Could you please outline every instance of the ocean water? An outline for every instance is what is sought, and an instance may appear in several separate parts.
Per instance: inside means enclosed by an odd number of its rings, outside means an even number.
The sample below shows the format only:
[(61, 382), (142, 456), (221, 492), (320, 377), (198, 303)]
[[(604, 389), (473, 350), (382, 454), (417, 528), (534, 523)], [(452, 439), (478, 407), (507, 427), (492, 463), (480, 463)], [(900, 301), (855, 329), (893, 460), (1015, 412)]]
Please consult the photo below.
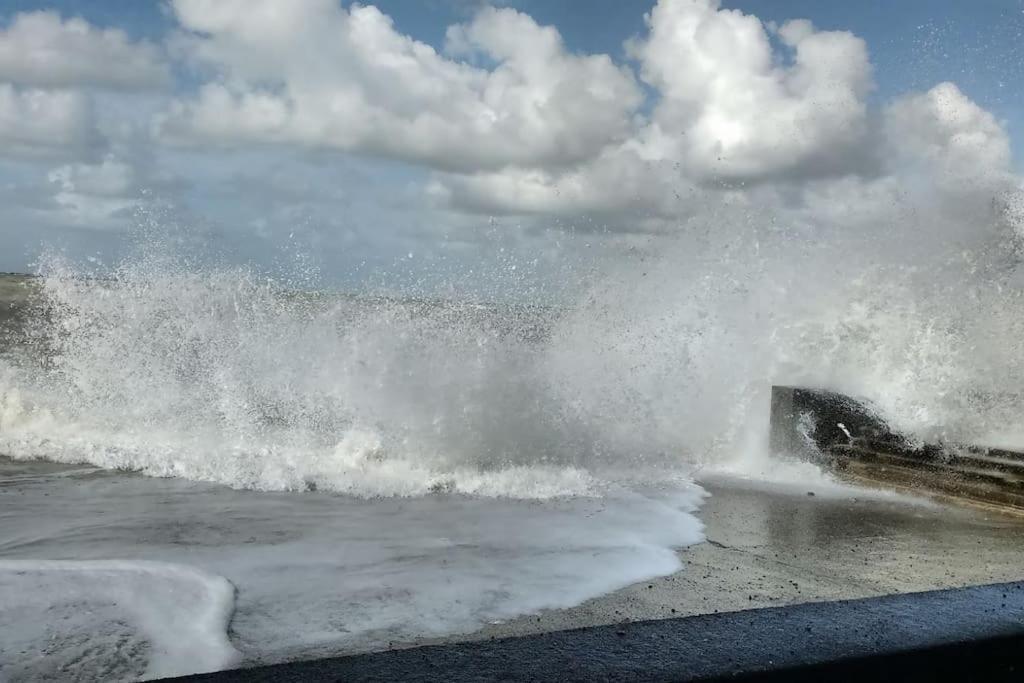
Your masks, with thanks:
[(8, 316), (0, 376), (0, 675), (7, 679), (136, 679), (385, 647), (453, 633), (548, 608), (568, 607), (629, 584), (679, 570), (677, 549), (702, 540), (702, 526), (695, 514), (705, 493), (689, 479), (690, 465), (674, 464), (663, 453), (618, 452), (579, 414), (567, 409), (549, 366), (553, 309), (298, 293), (240, 271), (195, 273), (141, 261), (112, 280), (87, 279), (59, 269), (32, 282), (7, 280)]
[(133, 679), (383, 647), (475, 629), (489, 622), (572, 604), (681, 567), (677, 549), (702, 541), (699, 477), (718, 473), (798, 488), (825, 478), (814, 466), (767, 453), (768, 405), (772, 383), (819, 386), (867, 398), (908, 441), (1019, 444), (1024, 382), (1024, 287), (1013, 227), (998, 221), (927, 251), (902, 231), (811, 239), (772, 223), (719, 214), (687, 230), (687, 240), (608, 270), (555, 304), (481, 303), (466, 297), (344, 295), (330, 292), (313, 278), (273, 279), (247, 267), (199, 265), (173, 248), (149, 241), (113, 267), (84, 269), (53, 255), (42, 260), (38, 279), (0, 282), (7, 305), (0, 326), (0, 677)]
[(704, 494), (696, 486), (666, 485), (641, 494), (627, 490), (545, 501), (446, 494), (368, 498), (324, 492), (255, 492), (175, 478), (163, 479), (76, 466), (6, 460), (0, 462), (0, 484), (4, 501), (0, 518), (0, 671), (6, 679), (135, 679), (399, 645), (421, 638), (471, 631), (487, 623), (547, 608), (567, 607), (628, 584), (678, 570), (681, 564), (673, 548), (700, 540), (702, 527), (693, 514)]

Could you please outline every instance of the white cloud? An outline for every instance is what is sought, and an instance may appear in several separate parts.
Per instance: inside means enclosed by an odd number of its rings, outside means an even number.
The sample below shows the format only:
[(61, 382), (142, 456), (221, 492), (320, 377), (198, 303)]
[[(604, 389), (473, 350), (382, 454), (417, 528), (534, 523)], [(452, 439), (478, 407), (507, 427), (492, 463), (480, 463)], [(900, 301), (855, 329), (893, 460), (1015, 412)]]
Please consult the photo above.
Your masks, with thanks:
[[(213, 69), (219, 78), (203, 87), (196, 98), (179, 102), (162, 126), (168, 136), (210, 142), (275, 142), (358, 151), (390, 156), (458, 173), (509, 170), (519, 176), (587, 161), (624, 142), (629, 152), (618, 157), (681, 163), (693, 179), (754, 180), (787, 175), (843, 174), (863, 161), (858, 150), (866, 131), (866, 96), (872, 87), (871, 69), (864, 41), (847, 32), (819, 31), (802, 19), (771, 29), (754, 16), (720, 8), (718, 0), (661, 0), (647, 18), (648, 34), (629, 43), (630, 53), (640, 63), (640, 75), (658, 94), (649, 122), (641, 122), (642, 97), (629, 72), (604, 55), (578, 56), (567, 53), (556, 28), (539, 26), (532, 18), (515, 10), (485, 8), (469, 23), (448, 28), (445, 56), (395, 30), (389, 18), (374, 7), (354, 6), (348, 11), (329, 0), (307, 0), (286, 4), (175, 0), (174, 9), (187, 34), (178, 44), (183, 54)], [(773, 37), (785, 46), (782, 52), (773, 49)], [(494, 65), (488, 69), (472, 65), (474, 61)]]
[(903, 191), (918, 193), (920, 204), (936, 214), (929, 228), (929, 239), (943, 239), (944, 235), (961, 234), (956, 239), (973, 239), (990, 216), (1008, 233), (1019, 232), (1024, 225), (1012, 209), (1024, 199), (1024, 180), (1013, 171), (1009, 136), (1001, 123), (990, 113), (968, 98), (955, 84), (945, 82), (925, 92), (908, 94), (895, 100), (884, 111), (883, 120), (886, 167), (889, 177), (897, 179)]
[(883, 109), (876, 128), (862, 140), (880, 154), (882, 164), (871, 174), (854, 173), (807, 178), (780, 173), (757, 184), (708, 184), (682, 163), (643, 159), (630, 144), (605, 152), (600, 158), (568, 170), (514, 169), (468, 175), (437, 174), (428, 194), (440, 204), (475, 213), (572, 217), (582, 215), (599, 217), (599, 227), (628, 232), (673, 232), (684, 228), (686, 218), (715, 204), (741, 202), (753, 207), (751, 211), (798, 223), (824, 239), (839, 239), (839, 233), (861, 233), (866, 240), (887, 233), (902, 233), (917, 248), (925, 248), (919, 240), (969, 242), (978, 237), (978, 224), (991, 224), (990, 215), (1020, 202), (1022, 179), (1011, 171), (1007, 133), (992, 116), (947, 83), (926, 92), (907, 95)]
[[(171, 138), (209, 143), (284, 143), (369, 153), (457, 171), (501, 168), (508, 165), (560, 166), (584, 160), (628, 136), (633, 112), (641, 102), (641, 93), (631, 74), (604, 55), (578, 56), (567, 52), (556, 29), (537, 25), (529, 16), (510, 9), (483, 8), (470, 23), (448, 29), (448, 58), (427, 45), (397, 32), (389, 18), (374, 7), (354, 5), (348, 11), (332, 0), (303, 0), (289, 3), (194, 0), (176, 0), (172, 5), (186, 33), (178, 42), (179, 50), (219, 74), (193, 98), (179, 102), (162, 121), (162, 131)], [(454, 56), (490, 63), (492, 68), (475, 66)]]
[(141, 198), (140, 180), (137, 169), (130, 163), (111, 154), (98, 163), (76, 163), (63, 165), (50, 171), (47, 178), (56, 191), (53, 196), (60, 222), (66, 225), (99, 229), (123, 226), (125, 212), (140, 204)]
[[(332, 0), (309, 0), (286, 4), (176, 0), (174, 7), (186, 33), (178, 42), (179, 51), (216, 74), (193, 99), (180, 101), (163, 121), (163, 131), (174, 138), (225, 144), (279, 143), (354, 151), (424, 164), (436, 170), (424, 191), (434, 207), (469, 213), (588, 219), (594, 227), (643, 232), (672, 232), (701, 205), (724, 199), (767, 202), (811, 222), (809, 210), (851, 227), (892, 215), (910, 190), (908, 178), (957, 202), (975, 207), (1011, 185), (1007, 136), (998, 122), (949, 84), (898, 100), (871, 117), (867, 98), (874, 85), (865, 42), (846, 31), (820, 31), (806, 19), (765, 25), (757, 17), (721, 7), (718, 0), (660, 0), (647, 17), (647, 31), (626, 44), (642, 78), (652, 89), (651, 108), (646, 111), (631, 75), (604, 55), (582, 57), (567, 53), (558, 32), (515, 10), (484, 8), (468, 23), (448, 28), (444, 54), (397, 32), (388, 18), (374, 7), (341, 8)], [(935, 167), (931, 176), (918, 167)]]
[[(25, 164), (45, 190), (47, 225), (116, 226), (169, 166), (201, 187), (187, 196), (198, 214), (246, 236), (246, 226), (256, 226), (268, 241), (294, 232), (294, 225), (314, 226), (372, 261), (372, 251), (403, 253), (455, 237), (467, 245), (489, 216), (514, 216), (501, 224), (535, 235), (554, 225), (603, 232), (608, 243), (639, 244), (653, 233), (682, 233), (723, 205), (831, 240), (841, 233), (869, 238), (900, 232), (913, 250), (928, 241), (970, 240), (972, 227), (1001, 206), (1021, 206), (1004, 125), (950, 83), (885, 102), (871, 101), (872, 71), (864, 41), (845, 31), (821, 31), (804, 19), (773, 25), (710, 0), (659, 0), (642, 34), (628, 41), (629, 64), (568, 51), (557, 30), (514, 10), (484, 7), (467, 22), (448, 28), (444, 45), (433, 47), (402, 34), (378, 8), (327, 0), (172, 0), (180, 30), (168, 39), (168, 54), (194, 69), (201, 84), (188, 93), (138, 89), (159, 85), (166, 76), (159, 49), (52, 13), (23, 14), (0, 33), (0, 157), (51, 160), (48, 177), (37, 163)], [(368, 177), (355, 183), (340, 170), (349, 163), (367, 169)], [(150, 130), (183, 147), (152, 145)], [(302, 154), (306, 149), (351, 152), (351, 156)]]
[(1011, 164), (1010, 141), (1003, 127), (990, 112), (984, 110), (962, 93), (955, 84), (946, 81), (924, 93), (912, 94), (899, 99), (887, 108), (885, 115), (886, 133), (894, 155), (899, 161), (946, 175), (957, 180), (992, 174), (1007, 174)]
[(642, 78), (656, 89), (656, 102), (649, 121), (639, 123), (630, 139), (570, 168), (517, 167), (459, 175), (438, 173), (427, 192), (435, 202), (465, 211), (517, 215), (605, 215), (608, 226), (628, 231), (673, 231), (700, 205), (740, 197), (802, 220), (860, 230), (905, 218), (904, 212), (946, 211), (950, 220), (991, 205), (994, 199), (1016, 191), (1020, 181), (1010, 171), (1009, 139), (998, 121), (949, 83), (898, 99), (870, 117), (866, 98), (871, 88), (871, 68), (863, 41), (846, 32), (818, 32), (809, 21), (795, 20), (778, 27), (764, 25), (755, 17), (720, 8), (713, 0), (661, 0), (648, 17), (649, 34), (631, 41), (628, 49), (638, 59)]
[(132, 166), (112, 156), (109, 156), (97, 164), (67, 164), (51, 171), (48, 177), (50, 182), (57, 183), (63, 192), (100, 197), (122, 197), (133, 187), (135, 174)]
[(54, 11), (36, 11), (16, 15), (8, 27), (0, 32), (0, 81), (28, 87), (55, 88), (86, 86), (119, 89), (143, 89), (161, 86), (169, 81), (169, 72), (156, 48), (144, 42), (132, 42), (123, 31), (116, 29), (99, 29), (78, 18), (63, 19)]
[(770, 32), (757, 17), (734, 10), (721, 10), (717, 0), (661, 1), (648, 16), (649, 36), (631, 43), (631, 53), (640, 61), (642, 78), (658, 90), (660, 97), (650, 126), (640, 135), (640, 153), (646, 158), (670, 158), (686, 165), (693, 176), (756, 180), (785, 173), (813, 174), (846, 170), (841, 157), (849, 154), (864, 135), (866, 108), (864, 98), (872, 85), (870, 64), (863, 41), (847, 32), (818, 32), (808, 21), (792, 21), (775, 32), (786, 48), (781, 54), (773, 50)]
[(116, 29), (99, 29), (80, 19), (63, 19), (55, 12), (40, 11), (17, 14), (0, 32), (0, 156), (9, 158), (94, 160), (107, 143), (95, 114), (92, 91), (98, 88), (122, 92), (153, 88), (169, 83), (169, 71), (158, 50), (149, 44), (131, 41), (123, 31)]
[(91, 102), (87, 96), (78, 91), (62, 90), (19, 89), (9, 84), (0, 84), (0, 156), (23, 158), (62, 158), (86, 156), (93, 153), (103, 142), (96, 128)]
[(656, 217), (675, 217), (687, 210), (687, 204), (694, 200), (695, 183), (683, 175), (678, 164), (661, 160), (646, 160), (640, 157), (630, 145), (607, 150), (594, 160), (569, 169), (513, 168), (469, 175), (437, 174), (426, 190), (435, 202), (469, 212), (483, 214), (552, 215), (565, 216), (594, 214), (617, 217), (631, 222), (622, 227), (628, 229), (645, 230), (638, 219)]

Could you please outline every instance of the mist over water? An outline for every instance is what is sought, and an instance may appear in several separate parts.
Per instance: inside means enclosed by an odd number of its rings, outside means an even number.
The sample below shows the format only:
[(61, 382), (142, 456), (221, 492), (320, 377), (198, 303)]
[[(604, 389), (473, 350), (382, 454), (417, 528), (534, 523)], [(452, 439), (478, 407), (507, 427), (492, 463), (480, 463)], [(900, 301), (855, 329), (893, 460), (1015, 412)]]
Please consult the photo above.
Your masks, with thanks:
[(549, 374), (549, 335), (559, 313), (556, 309), (378, 297), (352, 297), (313, 291), (289, 291), (242, 268), (191, 272), (176, 257), (162, 252), (120, 266), (108, 282), (84, 279), (55, 260), (45, 265), (34, 337), (47, 350), (43, 365), (9, 369), (5, 396), (4, 451), (16, 456), (84, 460), (103, 466), (260, 489), (327, 489), (362, 495), (414, 495), (437, 491), (544, 498), (597, 492), (596, 470), (607, 463), (621, 466), (595, 437), (587, 417), (565, 411), (553, 384), (561, 379)]
[[(484, 304), (419, 297), (353, 296), (328, 292), (309, 279), (270, 280), (245, 267), (202, 268), (165, 242), (144, 240), (136, 256), (107, 271), (82, 271), (56, 256), (45, 259), (30, 295), (19, 342), (0, 358), (0, 455), (0, 477), (13, 497), (0, 547), (0, 621), (11, 624), (44, 613), (12, 646), (0, 645), (0, 675), (46, 676), (51, 663), (84, 676), (131, 678), (363, 650), (475, 630), (486, 623), (544, 609), (563, 608), (682, 567), (675, 549), (700, 541), (703, 527), (694, 514), (705, 493), (690, 481), (688, 461), (664, 454), (625, 450), (594, 426), (612, 416), (583, 413), (565, 399), (585, 389), (552, 352), (565, 309), (531, 304)], [(233, 600), (218, 593), (213, 618), (198, 618), (189, 610), (163, 614), (150, 594), (211, 592), (225, 578), (236, 590)], [(229, 614), (231, 642), (205, 638)], [(182, 656), (181, 642), (203, 643), (203, 659)], [(47, 465), (40, 460), (97, 465), (101, 469)], [(28, 661), (15, 646), (42, 653)], [(108, 582), (124, 589), (96, 591)]]
[(624, 445), (641, 433), (648, 449), (673, 452), (706, 468), (723, 465), (759, 476), (776, 467), (766, 455), (770, 386), (792, 384), (830, 389), (869, 399), (892, 426), (913, 442), (928, 440), (949, 444), (1012, 444), (1022, 405), (1022, 274), (1020, 266), (1020, 216), (996, 202), (962, 221), (945, 207), (907, 201), (906, 221), (853, 225), (804, 225), (771, 209), (759, 210), (748, 204), (719, 207), (690, 221), (683, 236), (656, 256), (614, 271), (558, 326), (556, 352), (569, 375), (590, 378), (582, 412), (626, 415), (627, 419), (602, 423), (603, 431)]
[[(197, 267), (167, 241), (144, 239), (134, 255), (109, 270), (84, 272), (53, 255), (44, 259), (29, 334), (37, 353), (1, 367), (0, 451), (18, 457), (56, 459), (258, 489), (325, 489), (363, 496), (414, 495), (441, 491), (530, 498), (596, 494), (621, 480), (654, 481), (723, 466), (757, 475), (773, 467), (765, 452), (769, 388), (778, 382), (823, 387), (871, 399), (890, 423), (912, 440), (1012, 445), (1024, 371), (1020, 346), (1024, 327), (1017, 219), (1010, 205), (979, 213), (971, 226), (917, 206), (915, 222), (843, 232), (819, 225), (812, 229), (742, 206), (726, 204), (690, 220), (666, 249), (638, 253), (559, 305), (482, 303), (418, 296), (350, 296), (328, 292), (309, 274), (276, 281), (245, 267)], [(926, 224), (945, 239), (926, 243), (907, 238)]]
[[(903, 224), (814, 225), (736, 201), (686, 220), (677, 236), (633, 252), (553, 305), (524, 297), (497, 304), (419, 292), (392, 297), (333, 293), (304, 271), (276, 280), (241, 266), (200, 266), (167, 240), (143, 238), (135, 254), (111, 268), (84, 270), (55, 255), (43, 259), (18, 342), (0, 358), (0, 453), (22, 500), (11, 509), (12, 530), (0, 535), (0, 618), (37, 613), (68, 615), (59, 628), (40, 621), (24, 643), (80, 672), (116, 671), (121, 677), (195, 670), (173, 642), (204, 642), (208, 668), (376, 648), (476, 629), (485, 623), (547, 608), (562, 608), (682, 568), (676, 549), (702, 540), (697, 513), (704, 493), (692, 480), (718, 472), (821, 491), (830, 482), (815, 466), (766, 453), (771, 384), (813, 385), (867, 398), (907, 440), (1019, 447), (1024, 326), (1018, 216), (1009, 203), (974, 207), (973, 223), (948, 208), (917, 202)], [(162, 621), (149, 592), (214, 590), (226, 578), (237, 590), (194, 629), (189, 612)], [(125, 579), (117, 605), (95, 590), (114, 569)], [(88, 463), (109, 472), (72, 469), (53, 475), (29, 460)], [(230, 615), (231, 642), (205, 637)], [(103, 624), (71, 618), (88, 604)], [(83, 661), (81, 643), (90, 641), (104, 653)], [(18, 655), (0, 648), (0, 665)]]

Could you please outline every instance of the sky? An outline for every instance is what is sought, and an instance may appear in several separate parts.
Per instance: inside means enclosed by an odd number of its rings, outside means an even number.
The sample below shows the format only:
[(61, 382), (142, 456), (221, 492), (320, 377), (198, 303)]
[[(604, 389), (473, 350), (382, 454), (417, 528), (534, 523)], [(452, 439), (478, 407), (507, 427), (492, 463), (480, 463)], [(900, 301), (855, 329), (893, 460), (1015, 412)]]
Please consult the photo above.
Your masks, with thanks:
[(809, 0), (510, 1), (388, 0), (360, 5), (336, 0), (4, 1), (0, 13), (0, 271), (30, 271), (44, 250), (59, 250), (73, 259), (112, 264), (144, 234), (162, 233), (195, 236), (216, 259), (268, 268), (302, 257), (333, 283), (352, 288), (373, 280), (438, 280), (514, 270), (553, 281), (582, 261), (613, 262), (639, 250), (657, 251), (725, 204), (824, 234), (863, 233), (935, 211), (933, 240), (968, 239), (963, 230), (981, 212), (1019, 212), (1024, 135), (1024, 4), (1019, 0), (868, 0), (856, 3)]

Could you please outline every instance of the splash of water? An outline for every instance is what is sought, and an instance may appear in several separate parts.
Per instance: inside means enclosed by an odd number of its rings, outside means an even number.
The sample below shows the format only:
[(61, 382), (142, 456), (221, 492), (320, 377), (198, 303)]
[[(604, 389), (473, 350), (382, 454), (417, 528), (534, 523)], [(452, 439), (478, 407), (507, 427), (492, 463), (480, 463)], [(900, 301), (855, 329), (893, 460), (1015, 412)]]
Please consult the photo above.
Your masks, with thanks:
[(907, 438), (1006, 445), (1014, 440), (1024, 381), (1024, 298), (1015, 235), (1004, 214), (986, 217), (988, 227), (949, 242), (950, 248), (906, 250), (906, 231), (879, 230), (818, 240), (745, 210), (719, 209), (688, 224), (674, 247), (643, 263), (628, 263), (566, 306), (488, 305), (424, 298), (345, 296), (265, 278), (246, 268), (196, 267), (172, 249), (151, 245), (97, 280), (53, 257), (45, 259), (32, 338), (45, 352), (34, 362), (6, 363), (0, 376), (0, 451), (18, 457), (64, 460), (259, 489), (328, 489), (362, 495), (417, 495), (432, 491), (535, 498), (594, 494), (613, 481), (689, 476), (698, 468), (731, 468), (762, 475), (779, 466), (766, 460), (768, 397), (773, 382), (819, 386), (869, 398)]
[[(799, 478), (809, 471), (770, 459), (767, 448), (770, 390), (773, 383), (819, 387), (869, 399), (885, 420), (910, 441), (1024, 447), (1019, 417), (1024, 411), (1024, 271), (1020, 266), (1020, 224), (1002, 210), (981, 214), (975, 226), (945, 226), (959, 238), (936, 244), (906, 243), (907, 235), (921, 225), (869, 226), (857, 234), (830, 233), (825, 225), (806, 233), (745, 208), (721, 209), (690, 222), (685, 238), (638, 268), (634, 263), (609, 276), (558, 328), (553, 351), (572, 376), (589, 378), (578, 413), (625, 416), (599, 425), (612, 443), (634, 445), (639, 433), (647, 450), (676, 452), (700, 466), (771, 477), (786, 469)], [(940, 220), (932, 212), (918, 221)]]
[(261, 489), (323, 488), (361, 495), (415, 495), (438, 490), (541, 498), (593, 494), (601, 487), (600, 464), (619, 461), (590, 436), (590, 425), (561, 406), (548, 370), (546, 336), (559, 312), (552, 309), (290, 291), (243, 268), (195, 270), (166, 250), (156, 249), (122, 264), (104, 280), (85, 277), (56, 257), (45, 261), (33, 339), (45, 351), (41, 362), (5, 368), (0, 451), (21, 458), (48, 458)]

